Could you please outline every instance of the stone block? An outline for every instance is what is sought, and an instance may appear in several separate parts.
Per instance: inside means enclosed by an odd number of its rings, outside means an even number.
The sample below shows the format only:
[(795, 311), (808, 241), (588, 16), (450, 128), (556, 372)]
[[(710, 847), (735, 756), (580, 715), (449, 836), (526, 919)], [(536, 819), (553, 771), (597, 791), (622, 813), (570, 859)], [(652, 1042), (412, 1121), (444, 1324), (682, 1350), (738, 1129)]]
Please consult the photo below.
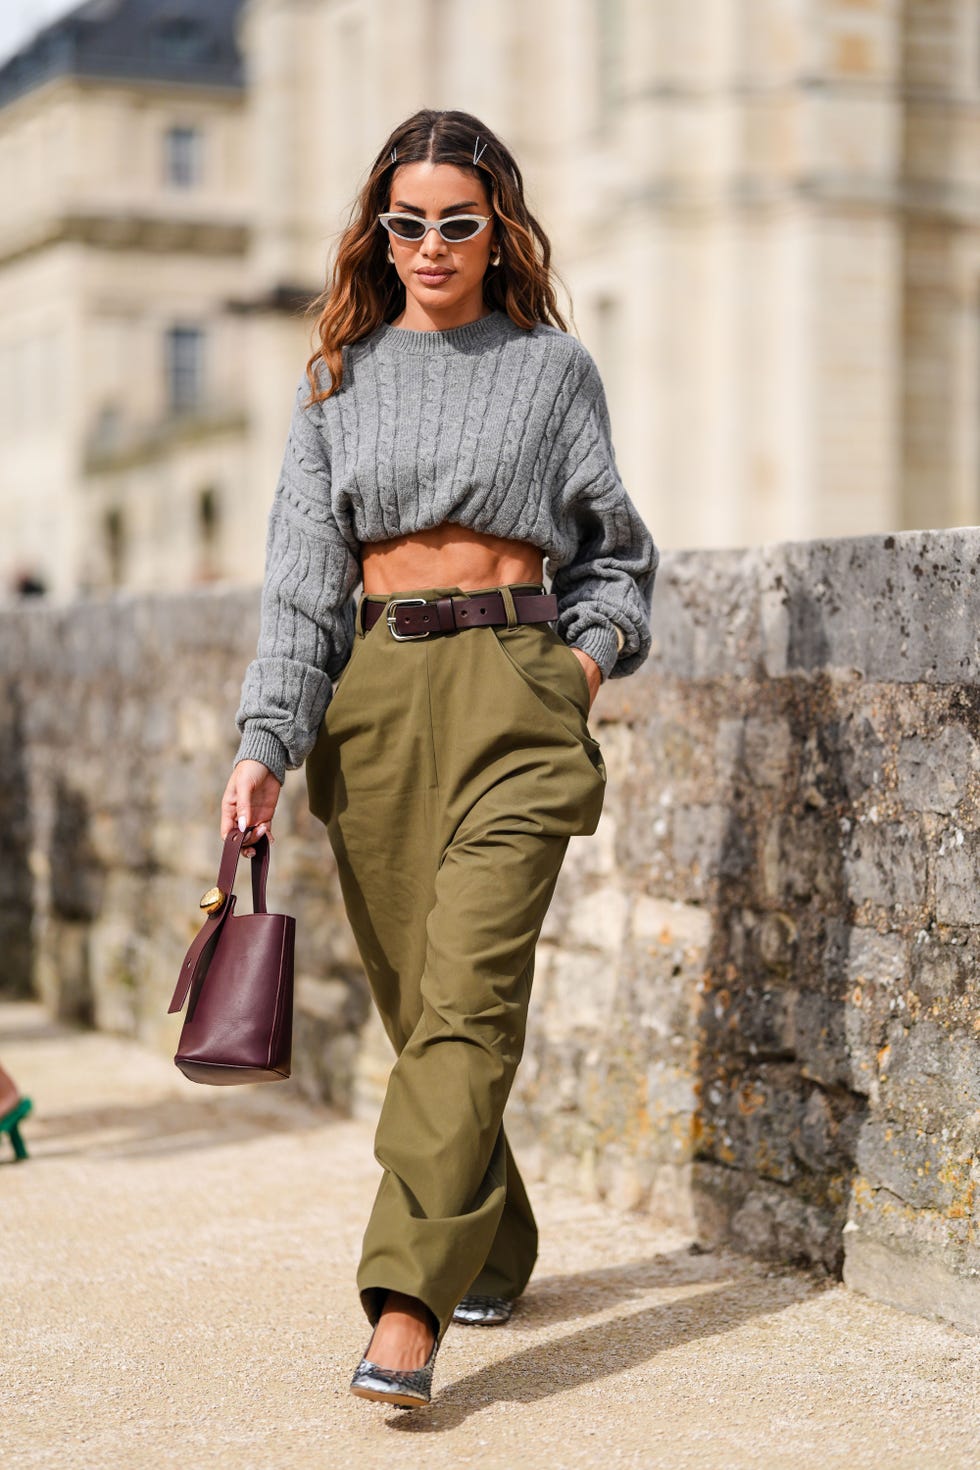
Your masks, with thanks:
[(731, 1220), (732, 1244), (750, 1254), (800, 1265), (822, 1265), (829, 1271), (836, 1271), (840, 1252), (837, 1244), (838, 1226), (833, 1214), (810, 1205), (786, 1192), (756, 1187), (751, 1190)]
[(872, 682), (953, 684), (971, 679), (980, 655), (980, 625), (974, 614), (975, 570), (980, 560), (980, 529), (970, 528), (952, 535), (929, 532), (909, 532), (775, 546), (758, 553), (763, 663), (769, 677), (782, 677), (791, 672), (839, 669), (855, 670)]
[(721, 718), (714, 731), (714, 746), (711, 756), (713, 775), (721, 784), (728, 786), (737, 779), (744, 776), (743, 759), (745, 740), (745, 721), (740, 718)]
[[(585, 881), (607, 879), (616, 873), (616, 843), (617, 817), (607, 805), (602, 812), (595, 834), (575, 835), (570, 839), (562, 871), (562, 880), (581, 884)], [(610, 742), (606, 739), (603, 744), (604, 751)]]
[(35, 923), (34, 979), (40, 999), (57, 1019), (92, 1026), (96, 1015), (93, 993), (90, 935), (88, 924), (46, 915), (43, 920)]
[(643, 1043), (651, 1052), (689, 1046), (693, 1037), (700, 1000), (699, 988), (707, 959), (706, 937), (709, 921), (707, 913), (687, 905), (651, 899), (641, 894), (635, 901), (631, 918), (631, 935), (623, 957), (625, 983), (619, 997), (633, 1025), (643, 1033)]
[(790, 773), (794, 751), (793, 735), (786, 719), (771, 720), (751, 717), (744, 721), (743, 765), (748, 779), (759, 787), (774, 789), (780, 787)]
[[(653, 780), (646, 783), (644, 793), (647, 803), (652, 795), (668, 795), (671, 803), (687, 805), (696, 802), (703, 804), (710, 802), (727, 784), (720, 774), (710, 738), (711, 712), (699, 707), (700, 701), (690, 697), (664, 706), (646, 728), (647, 759), (655, 755), (656, 764), (652, 771)], [(694, 695), (700, 692), (695, 684)]]
[(621, 950), (626, 930), (629, 902), (621, 888), (608, 885), (580, 895), (572, 907), (566, 938), (569, 943), (598, 952), (603, 956), (594, 963), (609, 964), (617, 959)]
[(980, 832), (965, 833), (960, 829), (953, 828), (944, 833), (938, 850), (933, 859), (936, 917), (940, 923), (952, 925), (980, 925)]
[(860, 927), (854, 927), (847, 932), (847, 982), (849, 990), (856, 986), (883, 989), (896, 994), (906, 982), (908, 969), (908, 945), (899, 934), (883, 933)]
[[(699, 1131), (695, 1121), (698, 1110), (697, 1080), (686, 1055), (675, 1056), (652, 1062), (646, 1068), (646, 1088), (636, 1120), (644, 1154), (657, 1162), (679, 1165), (693, 1157)], [(634, 1065), (637, 1072), (642, 1068), (643, 1058), (638, 1058)]]
[(854, 1083), (854, 1068), (848, 1042), (845, 1010), (841, 1002), (817, 991), (804, 990), (797, 993), (793, 1016), (793, 1048), (804, 1075), (826, 1087), (851, 1087)]
[(810, 1092), (805, 1104), (794, 1144), (797, 1155), (813, 1175), (823, 1180), (847, 1177), (852, 1169), (858, 1133), (865, 1116), (864, 1106), (851, 1096), (814, 1087)]
[(791, 816), (783, 816), (777, 820), (774, 839), (767, 833), (767, 843), (773, 839), (777, 844), (775, 852), (769, 852), (765, 860), (769, 868), (765, 882), (766, 896), (784, 908), (795, 902), (817, 900), (829, 905), (843, 904), (846, 890), (845, 858), (842, 852), (838, 825), (832, 816), (821, 812), (803, 811)]
[(388, 1076), (395, 1059), (392, 1049), (377, 1011), (372, 1007), (366, 1016), (364, 1024), (357, 1036), (356, 1056), (353, 1071), (350, 1108), (353, 1116), (375, 1122), (384, 1096)]
[(911, 986), (924, 1007), (941, 1009), (946, 1002), (966, 1001), (968, 1010), (971, 989), (978, 971), (977, 957), (973, 949), (963, 945), (937, 943), (927, 931), (922, 931), (911, 948), (910, 959)]
[(844, 1234), (845, 1251), (843, 1278), (847, 1286), (876, 1300), (917, 1315), (951, 1323), (965, 1332), (980, 1335), (980, 1273), (962, 1274), (952, 1271), (939, 1254), (918, 1254), (896, 1242), (881, 1242), (861, 1229), (848, 1227)]
[(595, 1159), (594, 1174), (594, 1193), (615, 1209), (634, 1211), (642, 1208), (649, 1199), (652, 1187), (654, 1170), (649, 1161), (626, 1148), (613, 1145), (602, 1150)]
[(850, 926), (846, 932), (846, 948), (841, 951), (834, 950), (831, 960), (839, 976), (839, 984), (829, 977), (828, 990), (831, 996), (838, 996), (840, 1026), (828, 1021), (831, 1035), (840, 1049), (840, 1066), (836, 1068), (827, 1060), (823, 1046), (817, 1049), (822, 1060), (813, 1061), (814, 1074), (824, 1081), (836, 1080), (877, 1102), (888, 1026), (891, 1020), (904, 1012), (907, 983), (907, 943), (898, 936)]
[(356, 1026), (352, 1024), (350, 987), (339, 979), (324, 979), (297, 970), (294, 1001), (293, 1042), (293, 1073), (303, 1094), (317, 1100), (323, 1100), (347, 1113), (352, 1109), (358, 1066), (359, 1039)]
[(735, 812), (723, 806), (698, 806), (683, 806), (673, 810), (671, 820), (673, 858), (677, 869), (683, 870), (684, 877), (677, 885), (692, 898), (704, 898), (710, 893), (712, 885), (720, 876), (737, 876), (748, 872), (751, 865), (751, 850), (745, 829)]
[[(96, 1024), (102, 1029), (129, 1035), (147, 1035), (147, 1017), (162, 1018), (166, 1013), (186, 950), (201, 924), (201, 915), (191, 910), (182, 911), (167, 904), (163, 893), (137, 879), (128, 888), (129, 900), (141, 903), (139, 908), (107, 906), (90, 931), (90, 956), (91, 984)], [(122, 886), (114, 879), (113, 892), (122, 893)]]
[(856, 1150), (857, 1166), (873, 1188), (884, 1188), (914, 1210), (936, 1210), (945, 1214), (965, 1208), (975, 1189), (971, 1148), (976, 1144), (976, 1138), (964, 1139), (947, 1125), (939, 1132), (927, 1132), (916, 1126), (912, 1118), (878, 1116), (866, 1120), (861, 1128)]
[(926, 847), (921, 830), (907, 823), (875, 823), (867, 821), (856, 826), (850, 834), (844, 857), (844, 872), (849, 896), (857, 906), (866, 903), (911, 914), (924, 909), (928, 902)]
[(702, 1068), (700, 1095), (703, 1136), (701, 1154), (747, 1174), (786, 1184), (794, 1182), (800, 1174), (800, 1161), (796, 1146), (805, 1105), (805, 1093), (791, 1063), (764, 1063), (738, 1070), (706, 1061)]
[(717, 1165), (699, 1161), (692, 1165), (690, 1191), (699, 1242), (709, 1245), (729, 1244), (758, 1257), (807, 1266), (817, 1266), (832, 1274), (839, 1272), (842, 1255), (840, 1232), (842, 1221), (840, 1211), (806, 1203), (778, 1184), (758, 1180)]
[(929, 737), (914, 735), (902, 740), (899, 747), (897, 770), (899, 798), (904, 805), (915, 811), (952, 814), (966, 794), (969, 779), (980, 770), (980, 745), (962, 725), (952, 723)]
[(591, 953), (573, 951), (556, 953), (549, 971), (545, 1005), (538, 1008), (538, 1017), (543, 1020), (550, 1038), (560, 1040), (580, 1032), (601, 1036), (606, 1030), (617, 987), (618, 978), (616, 968)]
[(889, 1083), (889, 1100), (896, 1095), (901, 1098), (903, 1108), (909, 1113), (915, 1108), (930, 1111), (935, 1118), (951, 1125), (963, 1117), (974, 1114), (980, 1118), (980, 1039), (977, 1035), (949, 1033), (931, 1019), (923, 1018), (912, 1023), (900, 1021), (889, 1029), (886, 1066)]
[[(607, 772), (607, 791), (619, 792), (633, 772), (640, 754), (645, 747), (645, 739), (627, 720), (626, 714), (618, 719), (611, 711), (607, 716), (599, 702), (602, 698), (601, 692), (590, 716), (590, 724), (593, 735), (600, 743)], [(579, 844), (588, 852), (587, 861), (591, 869), (599, 873), (611, 871), (610, 865), (614, 851), (614, 834), (611, 802), (604, 809), (595, 834), (572, 838), (570, 845)], [(602, 687), (608, 690), (608, 684)]]
[(297, 973), (295, 981), (294, 1008), (338, 1030), (345, 1025), (348, 994), (348, 988), (342, 981), (305, 974)]
[(295, 1014), (293, 1027), (292, 1072), (301, 1093), (312, 1100), (325, 1102), (346, 1114), (351, 1112), (359, 1063), (359, 1045), (356, 1035), (346, 1030), (338, 1030), (320, 1017), (303, 1010)]
[(841, 721), (836, 737), (836, 774), (838, 782), (850, 803), (861, 803), (882, 790), (888, 750), (882, 733), (869, 712), (860, 707)]
[(797, 992), (780, 986), (768, 987), (753, 984), (743, 988), (726, 987), (706, 989), (696, 1017), (699, 1043), (711, 1056), (738, 1059), (739, 1066), (748, 1066), (753, 1061), (785, 1060), (794, 1056), (797, 1043), (795, 1017), (798, 1000)]
[(175, 755), (183, 755), (193, 760), (199, 760), (204, 752), (221, 750), (227, 733), (228, 715), (216, 702), (210, 690), (205, 689), (196, 695), (188, 691), (183, 692), (176, 702), (174, 713), (176, 725)]
[(660, 1164), (654, 1170), (649, 1194), (646, 1203), (646, 1211), (656, 1223), (670, 1229), (675, 1229), (692, 1238), (696, 1238), (698, 1234), (697, 1214), (691, 1188), (691, 1167), (687, 1164)]
[(657, 584), (657, 614), (653, 624), (653, 658), (658, 669), (687, 679), (694, 669), (705, 679), (726, 675), (743, 676), (753, 674), (759, 663), (759, 617), (757, 600), (752, 590), (756, 585), (762, 553), (750, 550), (716, 552), (709, 560), (695, 552), (676, 552), (664, 556)]
[(629, 931), (632, 938), (652, 955), (660, 954), (666, 948), (675, 958), (675, 963), (680, 963), (682, 955), (686, 963), (697, 962), (706, 949), (711, 934), (711, 915), (704, 907), (675, 900), (652, 897), (641, 893), (632, 898), (629, 907)]

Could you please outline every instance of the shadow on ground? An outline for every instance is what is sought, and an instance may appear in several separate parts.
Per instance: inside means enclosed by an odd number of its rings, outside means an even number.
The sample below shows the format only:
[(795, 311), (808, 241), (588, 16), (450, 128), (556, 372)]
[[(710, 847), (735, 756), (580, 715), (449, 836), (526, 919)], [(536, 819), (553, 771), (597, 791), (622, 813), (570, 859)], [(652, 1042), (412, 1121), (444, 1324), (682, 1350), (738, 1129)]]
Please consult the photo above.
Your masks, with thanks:
[(826, 1278), (788, 1271), (761, 1276), (757, 1268), (726, 1253), (693, 1254), (685, 1249), (606, 1269), (545, 1278), (535, 1284), (515, 1321), (525, 1330), (565, 1321), (574, 1322), (657, 1289), (673, 1292), (688, 1287), (691, 1294), (620, 1315), (613, 1320), (576, 1328), (564, 1336), (520, 1350), (489, 1364), (442, 1390), (430, 1408), (407, 1414), (401, 1411), (387, 1422), (389, 1428), (409, 1435), (448, 1432), (492, 1402), (532, 1403), (638, 1369), (670, 1349), (735, 1330), (750, 1320), (792, 1307), (835, 1285)]
[(24, 1126), (33, 1164), (68, 1156), (126, 1159), (167, 1155), (231, 1145), (262, 1136), (289, 1134), (320, 1127), (339, 1118), (324, 1108), (308, 1107), (294, 1098), (286, 1104), (264, 1105), (259, 1101), (236, 1099), (234, 1105), (208, 1100), (170, 1100), (137, 1106), (108, 1105), (57, 1112), (34, 1110)]
[[(32, 1168), (51, 1160), (74, 1156), (127, 1159), (176, 1154), (237, 1144), (253, 1138), (295, 1133), (317, 1128), (344, 1116), (322, 1103), (310, 1102), (295, 1080), (218, 1089), (183, 1081), (174, 1071), (174, 1095), (135, 1102), (110, 1100), (88, 1103), (83, 1098), (75, 1105), (47, 1106), (31, 1084), (31, 1067), (22, 1063), (17, 1079), (24, 1094), (32, 1098), (34, 1108), (22, 1125)], [(13, 1023), (0, 1024), (0, 1059), (8, 1048), (95, 1039), (94, 1032), (40, 1016), (21, 1016)], [(16, 1162), (2, 1153), (0, 1167)]]

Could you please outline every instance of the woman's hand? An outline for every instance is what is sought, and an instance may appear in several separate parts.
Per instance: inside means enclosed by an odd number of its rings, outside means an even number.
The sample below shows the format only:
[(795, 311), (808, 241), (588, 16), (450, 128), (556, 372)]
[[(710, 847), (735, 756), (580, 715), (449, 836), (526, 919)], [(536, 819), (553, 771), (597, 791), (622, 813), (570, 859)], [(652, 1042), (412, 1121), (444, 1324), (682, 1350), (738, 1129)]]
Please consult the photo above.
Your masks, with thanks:
[(602, 675), (600, 667), (588, 654), (576, 647), (572, 647), (571, 650), (581, 664), (586, 676), (590, 694), (590, 702), (589, 706), (590, 712), (602, 681)]
[[(269, 828), (282, 785), (272, 772), (260, 761), (246, 759), (237, 763), (230, 776), (221, 803), (221, 841), (236, 827), (247, 829), (253, 827), (255, 838), (267, 833), (270, 844), (274, 839)], [(256, 848), (242, 846), (241, 855), (251, 858)]]

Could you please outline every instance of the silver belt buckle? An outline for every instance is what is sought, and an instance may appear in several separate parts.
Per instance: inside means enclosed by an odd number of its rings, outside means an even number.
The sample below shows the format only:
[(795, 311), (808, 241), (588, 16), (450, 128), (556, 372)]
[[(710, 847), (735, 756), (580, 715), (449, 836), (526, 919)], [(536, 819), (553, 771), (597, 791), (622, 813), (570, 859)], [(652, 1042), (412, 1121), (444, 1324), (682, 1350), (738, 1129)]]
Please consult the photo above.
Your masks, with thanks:
[(393, 638), (398, 641), (413, 641), (428, 638), (431, 630), (416, 634), (401, 634), (397, 631), (395, 622), (397, 610), (400, 606), (413, 605), (426, 605), (428, 599), (422, 598), (402, 598), (393, 600), (386, 605), (386, 621), (390, 632)]

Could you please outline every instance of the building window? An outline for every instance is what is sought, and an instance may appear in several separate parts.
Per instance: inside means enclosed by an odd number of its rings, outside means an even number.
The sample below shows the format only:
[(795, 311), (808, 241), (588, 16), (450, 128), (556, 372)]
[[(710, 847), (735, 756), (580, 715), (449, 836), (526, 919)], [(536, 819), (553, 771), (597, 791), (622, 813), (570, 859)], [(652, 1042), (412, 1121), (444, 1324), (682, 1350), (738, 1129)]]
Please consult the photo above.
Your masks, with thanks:
[(198, 17), (179, 15), (165, 15), (157, 22), (151, 34), (150, 50), (152, 54), (173, 63), (191, 66), (198, 65), (214, 60), (218, 52), (215, 36), (207, 24)]
[(176, 326), (170, 329), (167, 335), (167, 375), (169, 411), (174, 414), (181, 414), (195, 411), (200, 408), (203, 394), (203, 351), (204, 333), (197, 327)]
[(218, 575), (218, 542), (221, 514), (219, 489), (213, 485), (207, 485), (199, 490), (197, 500), (197, 509), (199, 553), (197, 579), (202, 582), (215, 579)]
[(198, 504), (198, 511), (200, 534), (203, 542), (208, 548), (213, 545), (218, 529), (219, 509), (217, 489), (213, 486), (208, 486), (199, 491)]
[(620, 299), (610, 294), (600, 294), (595, 300), (595, 356), (603, 381), (607, 404), (618, 403), (621, 371), (624, 358), (623, 335), (623, 314)]
[(197, 128), (186, 126), (170, 127), (165, 136), (165, 174), (167, 182), (179, 188), (192, 188), (201, 181), (201, 133)]
[(605, 135), (611, 128), (621, 100), (623, 56), (624, 50), (622, 0), (597, 0), (594, 12), (597, 44), (595, 59), (596, 73), (597, 122), (600, 134)]
[(117, 449), (120, 441), (122, 420), (119, 405), (115, 403), (107, 403), (102, 406), (95, 420), (91, 442), (93, 452), (98, 455), (111, 453)]
[(108, 569), (110, 586), (117, 587), (122, 585), (124, 571), (125, 549), (125, 529), (123, 513), (119, 507), (113, 506), (106, 510), (103, 521), (104, 544)]

